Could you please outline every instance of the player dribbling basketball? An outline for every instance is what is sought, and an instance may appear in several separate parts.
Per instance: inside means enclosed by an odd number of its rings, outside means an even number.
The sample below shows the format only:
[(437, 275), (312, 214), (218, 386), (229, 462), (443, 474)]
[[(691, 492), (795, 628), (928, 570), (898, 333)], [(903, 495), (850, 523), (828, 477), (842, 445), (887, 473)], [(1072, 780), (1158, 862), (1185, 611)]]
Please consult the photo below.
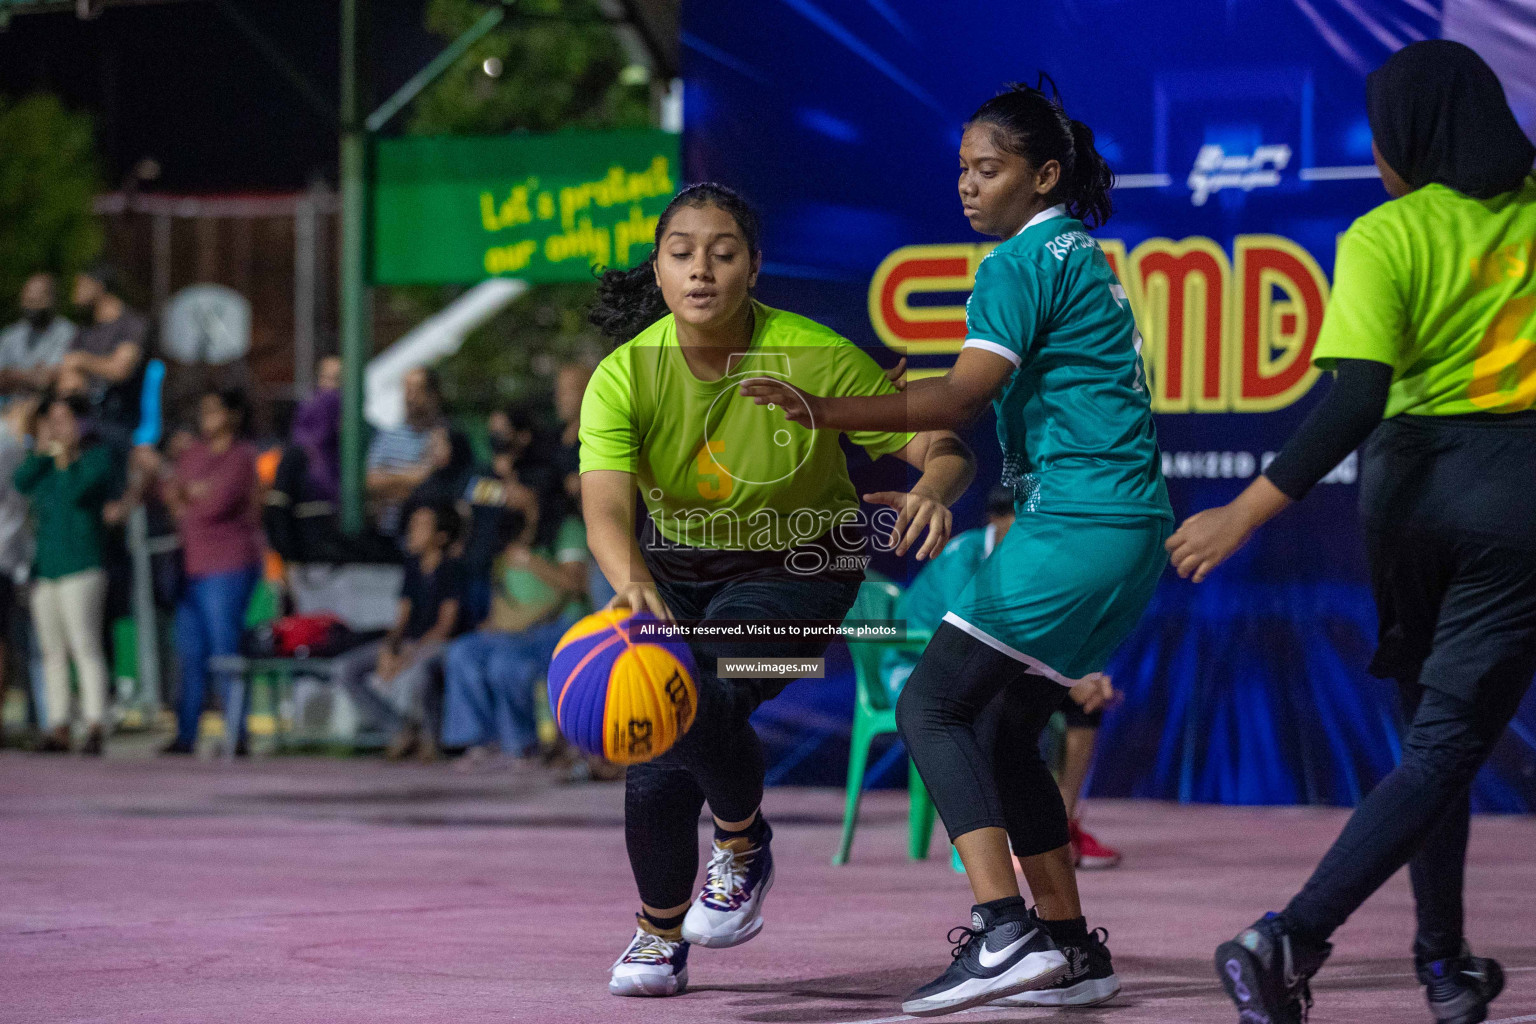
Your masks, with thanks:
[[(841, 621), (856, 597), (863, 566), (842, 544), (859, 505), (836, 434), (794, 426), (736, 394), (738, 380), (763, 372), (831, 393), (867, 395), (895, 392), (873, 360), (833, 332), (805, 318), (764, 306), (750, 295), (761, 266), (758, 225), (750, 206), (726, 187), (706, 183), (682, 190), (660, 217), (653, 257), (633, 271), (606, 273), (592, 320), (623, 343), (599, 365), (582, 404), (580, 436), (583, 507), (591, 550), (621, 604), (665, 619)], [(763, 901), (773, 881), (772, 831), (760, 812), (765, 773), (762, 749), (747, 716), (786, 686), (789, 679), (719, 679), (715, 659), (724, 656), (818, 657), (828, 641), (696, 641), (698, 708), (692, 728), (666, 754), (628, 769), (624, 832), (641, 902), (635, 935), (612, 969), (609, 991), (620, 996), (672, 996), (686, 988), (689, 946), (729, 947), (747, 941), (761, 930)], [(896, 431), (849, 432), (871, 456), (894, 455), (923, 471), (911, 492), (867, 496), (899, 508), (897, 550), (904, 551), (927, 530), (919, 557), (938, 551), (950, 534), (949, 504), (961, 495), (975, 472), (969, 450), (950, 433)], [(695, 897), (698, 816), (707, 802), (716, 830), (705, 882)], [(636, 542), (636, 490), (650, 512), (645, 539)]]

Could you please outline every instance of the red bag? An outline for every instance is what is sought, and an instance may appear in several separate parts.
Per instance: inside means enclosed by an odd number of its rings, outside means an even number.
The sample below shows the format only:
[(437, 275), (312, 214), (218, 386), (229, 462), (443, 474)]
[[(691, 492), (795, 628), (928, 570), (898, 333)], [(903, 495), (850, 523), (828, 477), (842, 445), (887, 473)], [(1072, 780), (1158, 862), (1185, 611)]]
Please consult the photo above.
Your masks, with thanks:
[(283, 657), (323, 656), (344, 644), (351, 631), (339, 617), (329, 613), (290, 615), (271, 623), (274, 654)]

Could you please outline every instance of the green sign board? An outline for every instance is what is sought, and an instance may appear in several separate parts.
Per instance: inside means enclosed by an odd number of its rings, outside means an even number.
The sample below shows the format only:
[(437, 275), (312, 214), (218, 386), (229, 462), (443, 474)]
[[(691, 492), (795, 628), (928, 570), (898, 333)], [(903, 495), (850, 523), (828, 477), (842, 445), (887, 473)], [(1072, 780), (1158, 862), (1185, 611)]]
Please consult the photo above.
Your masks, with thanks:
[(429, 137), (380, 140), (376, 150), (372, 242), (372, 281), (379, 284), (473, 283), (492, 276), (516, 277), (536, 282), (590, 280), (593, 267), (629, 268), (647, 255), (660, 213), (678, 188), (679, 136), (656, 129), (484, 137)]

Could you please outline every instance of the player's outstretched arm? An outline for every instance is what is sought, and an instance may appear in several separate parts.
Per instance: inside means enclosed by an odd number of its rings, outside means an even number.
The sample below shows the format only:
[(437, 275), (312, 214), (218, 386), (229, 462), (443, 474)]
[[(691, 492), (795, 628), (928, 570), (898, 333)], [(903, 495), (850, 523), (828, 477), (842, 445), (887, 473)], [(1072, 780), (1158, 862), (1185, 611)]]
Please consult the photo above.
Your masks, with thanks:
[(884, 395), (861, 397), (814, 397), (776, 378), (749, 378), (740, 385), (740, 394), (753, 398), (758, 405), (777, 404), (789, 420), (811, 428), (850, 431), (902, 432), (964, 429), (974, 421), (1014, 372), (1014, 365), (1001, 355), (977, 348), (963, 348), (953, 368), (943, 376), (911, 381), (902, 392)]
[(1341, 359), (1336, 362), (1337, 377), (1324, 398), (1305, 419), (1263, 474), (1230, 503), (1195, 514), (1185, 521), (1165, 545), (1180, 576), (1199, 582), (1241, 547), (1257, 529), (1295, 501), (1302, 499), (1314, 485), (1362, 443), (1382, 420), (1394, 373), (1392, 365), (1369, 359)]
[(1197, 584), (1244, 545), (1257, 529), (1292, 504), (1292, 500), (1262, 474), (1230, 503), (1197, 513), (1185, 520), (1165, 544), (1171, 562), (1181, 578), (1192, 578)]

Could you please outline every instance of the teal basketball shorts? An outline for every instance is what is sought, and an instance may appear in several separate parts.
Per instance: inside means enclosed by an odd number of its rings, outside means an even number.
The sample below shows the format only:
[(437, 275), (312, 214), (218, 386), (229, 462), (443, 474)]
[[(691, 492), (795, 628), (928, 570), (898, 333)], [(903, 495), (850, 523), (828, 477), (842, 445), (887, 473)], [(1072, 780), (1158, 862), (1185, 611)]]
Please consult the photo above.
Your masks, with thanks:
[(1133, 630), (1150, 601), (1168, 558), (1163, 546), (1173, 527), (1170, 520), (1154, 516), (1093, 516), (1022, 512), (943, 619), (1040, 674), (1066, 686), (1103, 669), (1111, 655)]

